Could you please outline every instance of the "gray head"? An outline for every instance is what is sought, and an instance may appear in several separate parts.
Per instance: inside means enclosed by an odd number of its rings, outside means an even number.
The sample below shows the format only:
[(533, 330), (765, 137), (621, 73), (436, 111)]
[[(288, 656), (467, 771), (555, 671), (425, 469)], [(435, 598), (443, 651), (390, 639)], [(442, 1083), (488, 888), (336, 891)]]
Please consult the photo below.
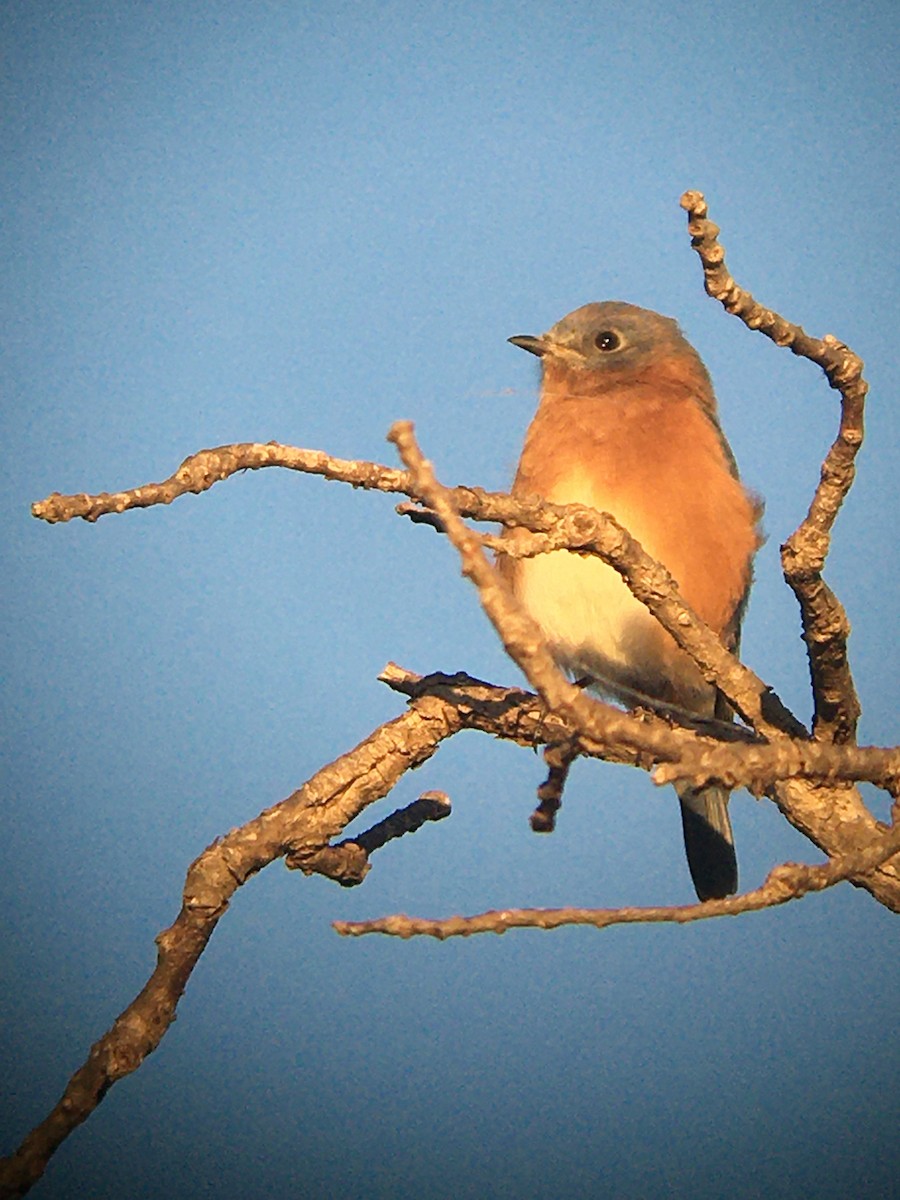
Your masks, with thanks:
[(643, 370), (654, 361), (686, 354), (706, 374), (699, 357), (684, 337), (675, 321), (650, 310), (620, 301), (587, 304), (571, 312), (540, 337), (518, 336), (507, 339), (513, 344), (545, 359), (545, 366), (555, 361), (570, 368), (617, 374)]

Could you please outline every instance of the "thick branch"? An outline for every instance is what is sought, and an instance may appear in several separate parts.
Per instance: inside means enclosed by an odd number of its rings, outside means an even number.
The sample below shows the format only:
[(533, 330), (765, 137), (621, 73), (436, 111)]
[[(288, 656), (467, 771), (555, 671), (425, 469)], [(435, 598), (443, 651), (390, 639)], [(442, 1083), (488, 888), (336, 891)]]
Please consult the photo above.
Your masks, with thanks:
[[(695, 728), (675, 726), (651, 713), (619, 714), (643, 729), (672, 735), (678, 745), (678, 758), (654, 767), (653, 779), (658, 785), (682, 779), (698, 787), (712, 779), (760, 794), (785, 781), (803, 778), (817, 785), (869, 782), (893, 794), (900, 783), (900, 748), (867, 747), (818, 743), (803, 739), (783, 739), (769, 744), (739, 725), (697, 718)], [(438, 696), (457, 709), (462, 726), (529, 746), (574, 744), (576, 754), (651, 769), (654, 760), (638, 748), (602, 742), (579, 733), (578, 727), (558, 712), (548, 710), (534, 694), (520, 689), (500, 688), (462, 673), (451, 675), (435, 672), (424, 677), (390, 663), (379, 677), (397, 691), (411, 697)]]
[(173, 924), (157, 937), (158, 957), (156, 968), (144, 988), (91, 1050), (87, 1061), (71, 1078), (58, 1104), (44, 1121), (30, 1132), (14, 1155), (0, 1162), (0, 1196), (23, 1195), (40, 1176), (57, 1147), (99, 1104), (112, 1084), (130, 1073), (156, 1048), (175, 1017), (175, 1010), (192, 971), (233, 894), (251, 876), (284, 854), (303, 855), (310, 859), (368, 805), (386, 795), (406, 771), (429, 759), (441, 741), (461, 728), (454, 707), (433, 696), (415, 701), (406, 713), (378, 729), (354, 749), (321, 770), (291, 796), (210, 845), (188, 869), (181, 911)]
[(686, 746), (679, 763), (659, 765), (654, 774), (654, 781), (661, 784), (683, 780), (697, 787), (709, 782), (721, 782), (732, 788), (745, 787), (758, 796), (775, 784), (793, 779), (806, 779), (821, 785), (830, 784), (868, 782), (891, 792), (900, 777), (900, 749), (781, 739), (772, 745), (746, 744), (739, 746)]

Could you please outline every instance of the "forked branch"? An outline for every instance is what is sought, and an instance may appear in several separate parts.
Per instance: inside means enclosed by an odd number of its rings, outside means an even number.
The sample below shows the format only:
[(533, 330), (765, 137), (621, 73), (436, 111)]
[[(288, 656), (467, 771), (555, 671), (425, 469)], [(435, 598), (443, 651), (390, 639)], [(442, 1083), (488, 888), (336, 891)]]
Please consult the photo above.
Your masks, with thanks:
[[(440, 485), (405, 421), (391, 431), (408, 471), (270, 442), (227, 445), (193, 454), (166, 480), (115, 493), (52, 495), (32, 507), (33, 515), (52, 523), (169, 503), (181, 495), (202, 492), (239, 471), (278, 466), (369, 489), (406, 495), (420, 507), (403, 510), (446, 531), (506, 647), (541, 697), (516, 688), (499, 688), (461, 674), (420, 677), (391, 666), (381, 678), (409, 698), (409, 709), (317, 774), (291, 796), (215, 842), (189, 867), (179, 916), (157, 939), (158, 963), (145, 987), (96, 1044), (49, 1116), (28, 1135), (17, 1152), (0, 1164), (0, 1196), (23, 1195), (40, 1176), (58, 1145), (92, 1112), (112, 1084), (138, 1067), (167, 1031), (191, 972), (235, 892), (249, 877), (278, 858), (308, 873), (322, 873), (346, 885), (362, 882), (375, 849), (449, 811), (443, 796), (425, 796), (358, 836), (333, 844), (348, 823), (462, 728), (476, 729), (529, 746), (552, 745), (551, 774), (539, 819), (550, 825), (570, 757), (583, 754), (654, 770), (656, 783), (683, 778), (699, 784), (712, 779), (770, 794), (788, 819), (830, 858), (821, 866), (775, 866), (761, 888), (723, 900), (660, 908), (513, 910), (433, 921), (398, 916), (336, 926), (345, 935), (372, 932), (442, 937), (520, 927), (690, 921), (770, 907), (849, 879), (894, 911), (900, 911), (900, 758), (898, 750), (854, 745), (859, 710), (846, 653), (848, 625), (843, 609), (822, 579), (833, 523), (853, 479), (855, 456), (862, 439), (865, 386), (860, 359), (834, 337), (814, 338), (761, 305), (732, 279), (701, 193), (689, 191), (682, 199), (709, 293), (749, 326), (819, 365), (841, 396), (841, 423), (805, 520), (783, 547), (785, 575), (799, 600), (809, 655), (815, 709), (813, 739), (759, 678), (732, 655), (685, 604), (671, 578), (612, 517), (581, 506), (521, 503), (504, 494)], [(697, 722), (681, 726), (652, 713), (628, 714), (591, 698), (560, 674), (534, 625), (506, 590), (484, 553), (492, 538), (468, 528), (463, 518), (531, 530), (519, 551), (542, 553), (561, 548), (598, 556), (619, 571), (628, 586), (743, 717), (746, 727)], [(864, 779), (887, 789), (895, 799), (893, 826), (877, 823), (851, 783)]]

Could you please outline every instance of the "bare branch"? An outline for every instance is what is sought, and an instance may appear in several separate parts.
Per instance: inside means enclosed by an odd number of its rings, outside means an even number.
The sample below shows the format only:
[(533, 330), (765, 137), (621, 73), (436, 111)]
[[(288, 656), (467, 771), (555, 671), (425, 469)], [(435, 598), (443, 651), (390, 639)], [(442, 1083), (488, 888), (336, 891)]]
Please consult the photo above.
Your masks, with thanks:
[(430, 791), (422, 794), (417, 800), (393, 813), (364, 832), (334, 845), (330, 845), (311, 855), (294, 851), (286, 855), (285, 862), (289, 869), (298, 868), (308, 875), (316, 873), (324, 875), (347, 887), (361, 884), (370, 869), (370, 856), (389, 842), (407, 834), (415, 832), (427, 823), (442, 820), (451, 814), (451, 803), (446, 794), (438, 791)]
[[(640, 544), (610, 516), (583, 505), (558, 505), (538, 501), (522, 502), (502, 493), (489, 493), (477, 488), (458, 487), (448, 491), (455, 508), (462, 516), (528, 529), (547, 536), (526, 543), (526, 553), (540, 553), (563, 547), (597, 555), (619, 572), (630, 589), (697, 664), (704, 676), (719, 687), (742, 717), (756, 729), (776, 737), (780, 731), (799, 738), (807, 732), (768, 686), (723, 647), (720, 641), (680, 597), (676, 584), (664, 567), (646, 554)], [(319, 451), (271, 443), (231, 444), (191, 455), (168, 480), (116, 493), (60, 495), (56, 493), (32, 506), (33, 515), (52, 523), (79, 517), (92, 522), (105, 514), (170, 502), (183, 494), (201, 492), (241, 470), (279, 466), (368, 489), (405, 494), (421, 501), (409, 473), (368, 461), (338, 459)], [(416, 521), (441, 528), (440, 519), (430, 510), (404, 504), (397, 509)], [(493, 543), (505, 553), (515, 553), (512, 542)]]
[(530, 746), (574, 746), (577, 754), (652, 770), (654, 782), (661, 785), (683, 779), (697, 787), (714, 780), (734, 788), (746, 787), (757, 796), (786, 781), (806, 781), (818, 787), (868, 781), (893, 795), (900, 784), (900, 747), (843, 746), (791, 739), (767, 743), (739, 725), (696, 719), (696, 732), (714, 731), (716, 737), (700, 736), (648, 712), (620, 715), (638, 723), (644, 730), (670, 734), (677, 742), (677, 758), (659, 760), (659, 765), (640, 748), (601, 741), (579, 732), (578, 727), (557, 711), (548, 711), (534, 694), (520, 689), (499, 688), (461, 673), (453, 675), (438, 673), (422, 676), (390, 663), (379, 677), (395, 690), (413, 698), (432, 694), (458, 709), (462, 726)]
[(540, 785), (537, 792), (538, 804), (530, 818), (532, 830), (539, 833), (550, 833), (555, 829), (556, 815), (561, 807), (563, 794), (571, 765), (578, 756), (578, 743), (575, 739), (561, 743), (553, 743), (547, 746), (544, 753), (544, 758), (548, 771), (547, 779)]
[(659, 765), (654, 772), (654, 781), (663, 784), (683, 780), (697, 787), (712, 781), (721, 782), (732, 788), (745, 787), (758, 796), (777, 783), (795, 778), (812, 780), (819, 784), (868, 782), (888, 791), (895, 787), (900, 776), (900, 749), (781, 740), (771, 745), (745, 744), (740, 747), (724, 746), (709, 749), (704, 746), (686, 747), (679, 762)]
[(545, 646), (539, 627), (516, 601), (485, 556), (478, 536), (464, 524), (453, 504), (451, 494), (439, 484), (416, 442), (412, 422), (404, 421), (392, 425), (389, 438), (396, 446), (414, 481), (415, 490), (438, 515), (450, 540), (461, 556), (463, 573), (478, 587), (481, 603), (510, 656), (522, 670), (548, 706), (573, 724), (578, 733), (603, 744), (618, 745), (645, 752), (657, 759), (671, 760), (678, 755), (679, 733), (660, 724), (649, 726), (611, 706), (588, 696), (564, 677)]
[[(720, 689), (741, 717), (754, 728), (774, 738), (783, 734), (795, 737), (809, 736), (803, 724), (787, 709), (776, 693), (723, 646), (721, 641), (681, 597), (675, 582), (664, 566), (649, 556), (634, 537), (609, 514), (578, 504), (559, 505), (537, 499), (516, 500), (501, 494), (481, 493), (477, 505), (456, 506), (460, 516), (495, 521), (532, 532), (532, 536), (521, 535), (514, 541), (481, 534), (482, 545), (496, 552), (523, 558), (562, 549), (596, 555), (616, 570), (637, 599), (641, 601), (698, 667), (705, 678)], [(396, 510), (416, 522), (446, 533), (440, 517), (433, 510), (403, 503)], [(455, 504), (460, 489), (446, 489)]]
[[(411, 699), (410, 709), (314, 776), (291, 796), (210, 845), (188, 869), (179, 917), (157, 937), (158, 962), (145, 987), (94, 1046), (51, 1113), (0, 1166), (0, 1194), (21, 1195), (39, 1178), (59, 1144), (96, 1108), (112, 1084), (136, 1069), (163, 1038), (196, 963), (235, 892), (247, 879), (279, 857), (307, 873), (320, 872), (347, 886), (363, 881), (373, 850), (450, 812), (443, 793), (428, 793), (356, 837), (330, 844), (366, 806), (388, 794), (405, 772), (428, 760), (442, 740), (468, 727), (527, 745), (547, 745), (548, 774), (532, 824), (550, 830), (571, 761), (582, 754), (654, 770), (656, 783), (685, 779), (696, 785), (713, 780), (770, 793), (787, 819), (831, 858), (821, 867), (786, 863), (773, 869), (762, 886), (740, 896), (685, 906), (603, 909), (510, 910), (432, 921), (398, 916), (334, 926), (343, 935), (383, 932), (403, 937), (424, 934), (438, 938), (519, 927), (692, 921), (772, 907), (847, 879), (896, 912), (900, 907), (900, 750), (854, 745), (859, 708), (847, 659), (848, 623), (842, 607), (821, 578), (834, 521), (853, 480), (867, 390), (860, 359), (831, 335), (817, 340), (756, 301), (731, 278), (702, 194), (689, 191), (682, 199), (709, 293), (749, 326), (818, 365), (841, 396), (841, 422), (805, 520), (781, 549), (785, 575), (800, 603), (815, 700), (814, 740), (758, 677), (735, 658), (682, 600), (672, 577), (611, 517), (580, 505), (561, 506), (463, 487), (443, 488), (422, 455), (409, 422), (396, 423), (391, 433), (408, 471), (269, 442), (226, 445), (192, 454), (168, 480), (114, 493), (52, 495), (32, 507), (33, 515), (51, 523), (170, 503), (182, 494), (198, 494), (241, 470), (282, 467), (413, 499), (397, 510), (448, 535), (506, 648), (540, 694), (495, 687), (462, 674), (420, 677), (390, 666), (381, 678)], [(539, 629), (515, 601), (483, 553), (487, 544), (499, 552), (532, 555), (559, 549), (598, 556), (620, 573), (627, 585), (753, 729), (707, 721), (675, 725), (658, 712), (626, 714), (589, 696), (566, 680), (545, 648)], [(894, 824), (887, 830), (874, 819), (851, 782), (873, 781), (894, 796)], [(520, 542), (500, 541), (466, 528), (462, 516), (531, 531)]]
[(397, 915), (359, 922), (337, 921), (332, 924), (341, 936), (362, 936), (373, 932), (399, 937), (429, 936), (440, 940), (486, 932), (501, 934), (512, 928), (552, 929), (567, 925), (585, 925), (600, 929), (621, 924), (650, 923), (686, 923), (722, 916), (731, 916), (773, 907), (800, 898), (809, 893), (823, 890), (849, 878), (866, 875), (900, 850), (900, 827), (895, 826), (864, 852), (852, 858), (837, 859), (820, 866), (786, 863), (773, 868), (760, 887), (739, 895), (690, 905), (629, 907), (606, 909), (579, 908), (494, 910), (468, 917), (460, 916), (434, 920)]
[(703, 266), (706, 291), (751, 329), (758, 330), (778, 344), (818, 365), (842, 398), (839, 432), (823, 463), (820, 480), (806, 518), (781, 548), (785, 577), (800, 603), (804, 639), (808, 647), (814, 702), (814, 736), (827, 741), (846, 742), (854, 740), (860, 709), (846, 653), (849, 624), (843, 607), (821, 578), (834, 521), (855, 476), (855, 458), (863, 439), (863, 411), (868, 386), (863, 377), (863, 361), (831, 334), (819, 340), (762, 305), (736, 283), (726, 268), (724, 249), (718, 241), (719, 228), (707, 218), (708, 208), (701, 192), (689, 191), (682, 196), (681, 205), (688, 212), (690, 238)]
[[(484, 555), (478, 536), (467, 528), (453, 507), (451, 494), (440, 486), (416, 442), (410, 422), (397, 422), (388, 437), (396, 444), (415, 481), (416, 490), (437, 514), (449, 538), (460, 554), (464, 574), (477, 585), (481, 602), (507, 650), (549, 707), (573, 725), (577, 734), (610, 748), (643, 751), (651, 761), (678, 763), (685, 731), (655, 727), (635, 728), (623, 713), (584, 694), (562, 677), (546, 647), (536, 624), (522, 611)], [(822, 787), (795, 776), (776, 786), (775, 798), (782, 813), (832, 858), (865, 850), (877, 834), (877, 824), (857, 793), (843, 785), (827, 793)], [(889, 907), (900, 910), (900, 865), (888, 862), (876, 874), (853, 879)], [(877, 770), (893, 779), (897, 765), (892, 751), (878, 761)], [(814, 804), (812, 787), (819, 791)]]
[(31, 506), (32, 515), (50, 523), (66, 522), (77, 517), (92, 523), (103, 515), (161, 504), (169, 504), (180, 496), (201, 493), (240, 471), (277, 467), (318, 475), (356, 487), (408, 494), (409, 480), (405, 472), (370, 462), (341, 460), (318, 450), (306, 450), (274, 442), (264, 443), (236, 443), (199, 451), (185, 459), (175, 473), (165, 480), (114, 493), (60, 495), (56, 492)]
[(586, 506), (571, 504), (559, 506), (543, 502), (523, 502), (519, 524), (532, 529), (550, 525), (543, 537), (524, 538), (518, 551), (511, 541), (494, 540), (493, 547), (504, 553), (531, 555), (561, 548), (594, 553), (619, 573), (635, 597), (644, 604), (679, 645), (690, 656), (708, 681), (716, 684), (742, 718), (756, 730), (774, 738), (781, 736), (806, 737), (808, 732), (766, 684), (724, 647), (721, 641), (682, 598), (676, 583), (665, 567), (645, 552), (638, 541), (609, 514), (602, 514)]
[(135, 1070), (158, 1045), (175, 1017), (175, 1010), (196, 963), (235, 891), (258, 871), (286, 853), (311, 859), (365, 807), (386, 795), (405, 772), (430, 758), (442, 740), (458, 731), (460, 724), (452, 706), (433, 696), (415, 701), (406, 713), (380, 727), (354, 749), (321, 770), (291, 796), (210, 845), (188, 869), (180, 913), (173, 924), (157, 936), (158, 964), (142, 991), (92, 1047), (88, 1059), (71, 1078), (58, 1104), (44, 1121), (28, 1134), (15, 1154), (0, 1162), (0, 1195), (22, 1195), (41, 1176), (52, 1154), (69, 1134), (92, 1113), (114, 1083)]

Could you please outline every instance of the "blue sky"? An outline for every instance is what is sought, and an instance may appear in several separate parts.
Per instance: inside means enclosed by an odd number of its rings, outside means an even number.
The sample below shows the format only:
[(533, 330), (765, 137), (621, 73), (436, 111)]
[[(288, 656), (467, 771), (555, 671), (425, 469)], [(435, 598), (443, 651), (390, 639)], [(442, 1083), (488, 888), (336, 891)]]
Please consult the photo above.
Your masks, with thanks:
[[(284, 472), (250, 473), (168, 507), (50, 529), (29, 517), (29, 504), (52, 491), (112, 490), (166, 477), (189, 452), (233, 440), (275, 440), (391, 463), (390, 422), (410, 417), (444, 481), (505, 487), (536, 399), (536, 366), (504, 339), (542, 330), (585, 301), (622, 298), (676, 316), (712, 370), (727, 432), (748, 484), (765, 495), (767, 535), (744, 633), (744, 657), (805, 719), (810, 704), (797, 611), (778, 573), (778, 546), (802, 518), (836, 422), (837, 403), (816, 369), (753, 335), (706, 298), (677, 198), (687, 187), (705, 190), (738, 280), (790, 319), (845, 339), (864, 357), (872, 389), (858, 481), (841, 517), (826, 577), (849, 609), (864, 741), (896, 741), (897, 447), (897, 13), (890, 4), (304, 4), (30, 3), (0, 9), (3, 239), (3, 669), (0, 1059), (4, 1148), (47, 1112), (89, 1047), (147, 979), (157, 932), (175, 917), (186, 865), (216, 836), (275, 802), (401, 707), (375, 677), (387, 660), (517, 682), (447, 544), (393, 516), (393, 500)], [(542, 762), (526, 751), (467, 734), (448, 745), (392, 798), (399, 806), (431, 786), (453, 796), (453, 817), (381, 852), (364, 886), (349, 893), (273, 866), (241, 891), (213, 937), (163, 1045), (58, 1152), (38, 1195), (558, 1197), (887, 1197), (895, 1183), (898, 955), (892, 916), (848, 887), (767, 914), (679, 929), (568, 930), (437, 944), (339, 940), (328, 922), (401, 910), (432, 916), (496, 906), (683, 902), (691, 898), (673, 797), (625, 767), (578, 763), (556, 835), (537, 839), (527, 828)], [(732, 805), (743, 884), (757, 884), (776, 860), (818, 858), (765, 801), (738, 794)]]

